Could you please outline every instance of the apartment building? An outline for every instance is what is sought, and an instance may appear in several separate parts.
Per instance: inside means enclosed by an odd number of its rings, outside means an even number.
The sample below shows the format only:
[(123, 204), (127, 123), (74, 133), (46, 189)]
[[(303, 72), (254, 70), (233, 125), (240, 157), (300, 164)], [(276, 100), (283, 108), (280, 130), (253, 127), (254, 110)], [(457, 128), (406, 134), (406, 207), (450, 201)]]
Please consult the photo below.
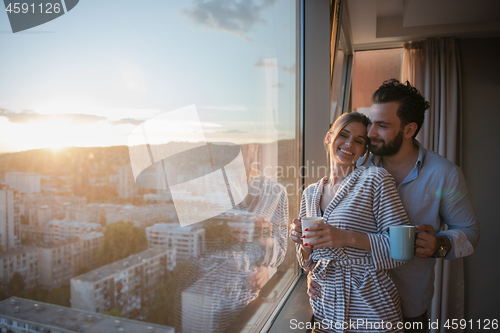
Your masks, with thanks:
[(128, 221), (133, 222), (135, 226), (145, 228), (159, 222), (165, 222), (175, 217), (173, 205), (165, 204), (152, 204), (145, 206), (140, 206), (128, 205), (122, 206), (112, 212), (110, 212), (105, 215), (107, 224), (114, 223), (120, 221)]
[(70, 205), (66, 196), (62, 195), (43, 193), (28, 193), (21, 196), (20, 207), (20, 213), (26, 219), (30, 226), (35, 227), (43, 227), (43, 225), (53, 219), (60, 219), (64, 218), (64, 208), (66, 205)]
[(137, 314), (143, 305), (152, 302), (156, 289), (166, 274), (167, 270), (175, 268), (175, 249), (151, 248), (144, 251), (87, 273), (71, 279), (71, 300), (72, 308), (95, 312), (108, 311), (115, 308), (119, 310), (122, 315), (129, 317)]
[(19, 192), (8, 188), (10, 187), (0, 185), (0, 250), (6, 251), (8, 250), (17, 248), (20, 243), (20, 224), (19, 201)]
[(205, 229), (192, 226), (181, 227), (176, 223), (159, 223), (146, 228), (146, 234), (148, 241), (149, 247), (164, 247), (176, 250), (176, 256), (178, 261), (186, 260), (192, 257), (199, 257), (205, 250)]
[(78, 274), (78, 270), (84, 267), (92, 267), (95, 263), (95, 255), (100, 243), (103, 239), (103, 234), (99, 232), (92, 232), (78, 238), (69, 239), (62, 243), (45, 243), (38, 247), (40, 268), (40, 286), (47, 289), (57, 288), (70, 282), (70, 279)]
[(138, 321), (98, 314), (76, 309), (15, 297), (0, 301), (0, 328), (1, 332), (13, 332), (17, 333), (26, 332), (78, 333), (117, 332), (152, 333), (174, 333), (175, 329), (168, 326), (164, 326)]
[(256, 272), (252, 264), (259, 255), (255, 252), (244, 253), (240, 252), (230, 252), (212, 255), (213, 268), (206, 272), (204, 276), (188, 288), (182, 291), (182, 327), (184, 331), (192, 333), (214, 333), (226, 331), (236, 315), (242, 311), (244, 307), (258, 296), (258, 290), (252, 288), (252, 281), (255, 277)]
[(6, 252), (0, 253), (0, 278), (3, 283), (6, 284), (11, 280), (13, 275), (17, 272), (21, 274), (25, 283), (25, 289), (31, 289), (37, 287), (40, 274), (40, 267), (39, 263), (38, 252), (35, 247), (22, 247), (17, 249)]
[(102, 226), (97, 223), (79, 222), (75, 221), (59, 220), (54, 219), (45, 225), (44, 230), (44, 242), (57, 242), (64, 241), (69, 238), (74, 237), (81, 238), (92, 232), (102, 232)]
[(130, 164), (126, 164), (119, 167), (118, 178), (118, 194), (120, 198), (127, 199), (133, 198), (138, 192), (138, 187), (136, 186), (131, 166)]
[(22, 193), (36, 193), (40, 192), (41, 186), (41, 175), (37, 173), (15, 172), (6, 172), (5, 177), (5, 183), (9, 185), (9, 187), (18, 191)]

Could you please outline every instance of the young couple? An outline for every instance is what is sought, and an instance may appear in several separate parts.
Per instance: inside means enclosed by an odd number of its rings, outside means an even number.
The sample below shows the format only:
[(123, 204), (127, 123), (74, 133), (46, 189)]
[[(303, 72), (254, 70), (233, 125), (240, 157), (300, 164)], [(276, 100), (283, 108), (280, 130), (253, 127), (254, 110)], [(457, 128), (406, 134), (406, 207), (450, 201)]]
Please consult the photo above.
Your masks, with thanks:
[[(423, 123), (425, 110), (430, 106), (416, 89), (408, 83), (403, 84), (394, 79), (385, 82), (374, 94), (369, 120), (361, 114), (354, 112), (340, 116), (325, 136), (325, 146), (329, 159), (330, 175), (304, 190), (299, 218), (292, 221), (290, 236), (296, 244), (299, 263), (306, 270), (311, 271), (308, 292), (315, 322), (321, 323), (315, 331), (391, 331), (402, 331), (400, 322), (421, 323), (423, 333), (427, 326), (427, 312), (433, 296), (435, 257), (453, 259), (471, 254), (479, 239), (479, 227), (462, 172), (457, 166), (435, 153), (423, 148), (415, 138)], [(403, 266), (390, 257), (388, 228), (391, 224), (414, 224), (421, 232), (417, 234), (415, 258)], [(322, 236), (310, 241), (302, 234), (301, 219), (307, 216), (323, 216), (325, 224), (309, 228), (308, 237)], [(365, 324), (359, 327), (346, 325), (354, 322)], [(363, 163), (356, 168), (357, 161), (363, 156)], [(440, 232), (445, 224), (448, 229)]]

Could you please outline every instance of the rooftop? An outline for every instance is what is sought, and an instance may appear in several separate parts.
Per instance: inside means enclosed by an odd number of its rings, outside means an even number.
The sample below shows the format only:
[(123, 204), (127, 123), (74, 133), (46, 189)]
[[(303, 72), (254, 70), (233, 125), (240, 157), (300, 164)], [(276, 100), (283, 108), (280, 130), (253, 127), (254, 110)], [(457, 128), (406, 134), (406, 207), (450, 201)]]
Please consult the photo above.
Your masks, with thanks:
[(33, 252), (37, 250), (36, 247), (32, 246), (24, 246), (19, 248), (0, 253), (0, 259), (11, 257), (17, 255), (25, 254), (26, 253)]
[(167, 250), (164, 248), (150, 248), (144, 251), (99, 268), (92, 271), (76, 277), (75, 277), (70, 280), (77, 280), (91, 282), (95, 282), (118, 273), (122, 272), (124, 270), (139, 264), (161, 254), (167, 253), (173, 249)]
[(55, 305), (16, 297), (12, 297), (0, 302), (0, 317), (9, 318), (30, 323), (52, 329), (63, 329), (71, 332), (90, 333), (111, 333), (115, 332), (152, 333), (174, 333), (174, 328), (170, 327), (121, 318), (80, 310)]
[(151, 229), (156, 230), (160, 229), (161, 230), (167, 230), (174, 233), (183, 233), (193, 231), (197, 231), (195, 230), (200, 229), (200, 227), (196, 225), (190, 225), (181, 227), (179, 223), (157, 223), (153, 225), (146, 228), (147, 229)]

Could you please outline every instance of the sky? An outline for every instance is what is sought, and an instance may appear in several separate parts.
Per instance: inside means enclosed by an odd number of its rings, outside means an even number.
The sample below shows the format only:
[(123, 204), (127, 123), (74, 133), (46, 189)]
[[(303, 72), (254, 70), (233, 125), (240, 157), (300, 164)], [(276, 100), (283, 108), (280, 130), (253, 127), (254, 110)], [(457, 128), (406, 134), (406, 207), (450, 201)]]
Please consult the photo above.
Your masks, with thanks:
[[(22, 32), (12, 33), (6, 11), (0, 11), (0, 153), (48, 147), (55, 149), (68, 146), (100, 146), (127, 145), (129, 135), (142, 124), (168, 112), (194, 105), (198, 113), (205, 139), (209, 141), (225, 141), (239, 144), (295, 137), (295, 39), (296, 25), (295, 0), (140, 0), (83, 0), (69, 12), (54, 20)], [(179, 127), (164, 138), (168, 141), (190, 141), (200, 138), (191, 129)]]

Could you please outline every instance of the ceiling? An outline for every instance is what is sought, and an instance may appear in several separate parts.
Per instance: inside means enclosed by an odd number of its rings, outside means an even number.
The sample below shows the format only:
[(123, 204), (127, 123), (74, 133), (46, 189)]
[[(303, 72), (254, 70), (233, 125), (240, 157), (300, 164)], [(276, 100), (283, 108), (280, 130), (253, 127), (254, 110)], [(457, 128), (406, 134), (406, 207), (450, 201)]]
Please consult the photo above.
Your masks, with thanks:
[(454, 36), (460, 38), (475, 38), (500, 36), (500, 0), (353, 0), (346, 0), (348, 20), (350, 24), (350, 30), (355, 50), (401, 46), (401, 42), (424, 39), (428, 37)]

